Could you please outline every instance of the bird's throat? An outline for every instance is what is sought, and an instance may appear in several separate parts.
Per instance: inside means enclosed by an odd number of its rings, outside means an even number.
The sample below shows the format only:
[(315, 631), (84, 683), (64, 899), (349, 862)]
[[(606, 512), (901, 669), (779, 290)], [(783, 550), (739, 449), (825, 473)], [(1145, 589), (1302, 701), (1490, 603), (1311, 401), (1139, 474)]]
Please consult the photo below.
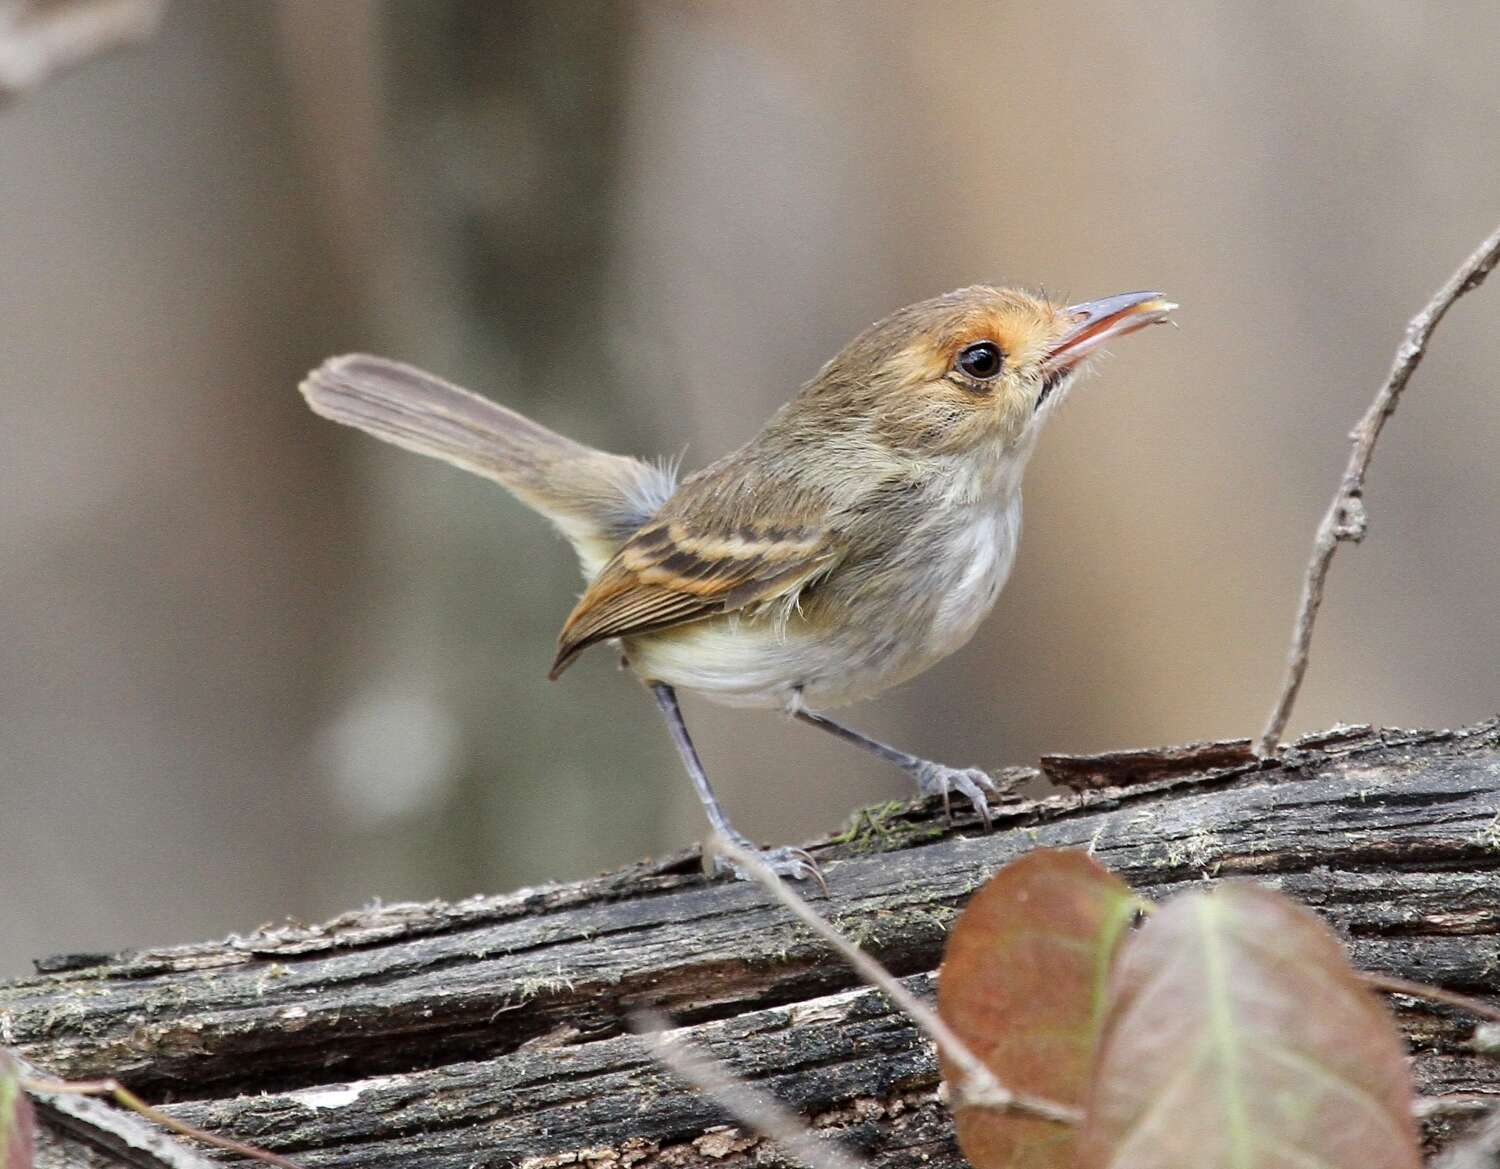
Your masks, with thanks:
[(1045, 377), (1034, 408), (1034, 413), (1040, 411), (1043, 406), (1072, 374), (1075, 371), (1070, 368), (1054, 371)]

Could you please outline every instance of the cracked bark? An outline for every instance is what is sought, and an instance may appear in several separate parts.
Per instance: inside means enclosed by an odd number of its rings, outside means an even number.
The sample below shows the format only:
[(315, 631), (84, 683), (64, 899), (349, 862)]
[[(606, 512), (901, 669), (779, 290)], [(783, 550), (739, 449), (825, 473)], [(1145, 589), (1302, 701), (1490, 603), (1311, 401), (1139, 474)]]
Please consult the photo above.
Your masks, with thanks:
[[(320, 1167), (561, 1165), (787, 1163), (654, 1065), (626, 1026), (631, 1010), (645, 1005), (671, 1014), (706, 1048), (879, 1166), (959, 1166), (926, 1043), (754, 887), (705, 883), (685, 854), (589, 880), (446, 904), (370, 907), (319, 926), (270, 928), (225, 941), (113, 956), (71, 956), (41, 962), (37, 977), (0, 987), (0, 1039), (55, 1075), (117, 1077), (187, 1120)], [(1233, 749), (1122, 753), (1048, 765), (1088, 777), (1081, 790), (998, 808), (994, 835), (982, 836), (969, 820), (947, 829), (932, 808), (910, 808), (814, 848), (830, 880), (832, 919), (924, 994), (930, 993), (946, 925), (971, 891), (1002, 863), (1035, 846), (1086, 847), (1143, 893), (1159, 897), (1199, 880), (1246, 876), (1269, 881), (1323, 913), (1347, 938), (1358, 966), (1494, 998), (1500, 987), (1500, 725), (1494, 721), (1453, 733), (1344, 728), (1305, 739), (1275, 760), (1193, 768), (1236, 757)], [(1466, 1049), (1473, 1022), (1452, 1009), (1395, 999), (1423, 1094), (1500, 1094), (1500, 1065)], [(53, 1165), (156, 1165), (58, 1147)], [(1460, 1110), (1437, 1109), (1426, 1127), (1434, 1148), (1448, 1141)]]

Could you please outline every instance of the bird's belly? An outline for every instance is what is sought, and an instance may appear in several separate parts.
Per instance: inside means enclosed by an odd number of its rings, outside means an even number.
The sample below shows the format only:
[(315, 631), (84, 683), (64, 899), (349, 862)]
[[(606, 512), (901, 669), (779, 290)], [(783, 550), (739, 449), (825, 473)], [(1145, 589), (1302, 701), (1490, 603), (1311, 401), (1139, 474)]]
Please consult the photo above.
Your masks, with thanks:
[(724, 705), (788, 709), (801, 700), (811, 705), (838, 706), (883, 689), (880, 679), (890, 654), (867, 638), (850, 637), (847, 630), (814, 629), (795, 618), (779, 629), (768, 620), (736, 620), (730, 617), (717, 617), (626, 640), (625, 647), (630, 667), (643, 677), (693, 691)]
[(873, 696), (918, 674), (966, 643), (992, 606), (1013, 563), (1019, 527), (1019, 499), (1014, 504), (947, 533), (935, 545), (886, 575), (880, 593), (822, 613), (816, 625), (795, 613), (785, 623), (763, 618), (717, 617), (625, 640), (630, 667), (643, 677), (693, 691), (727, 705), (787, 708), (801, 702), (814, 709), (836, 707)]

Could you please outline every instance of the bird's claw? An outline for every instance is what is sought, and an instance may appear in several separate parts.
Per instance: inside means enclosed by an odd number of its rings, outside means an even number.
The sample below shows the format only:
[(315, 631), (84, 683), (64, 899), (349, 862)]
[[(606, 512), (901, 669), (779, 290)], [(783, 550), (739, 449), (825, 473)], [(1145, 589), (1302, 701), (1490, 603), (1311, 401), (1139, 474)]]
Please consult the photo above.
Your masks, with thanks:
[(992, 830), (992, 819), (987, 793), (998, 795), (1000, 791), (993, 778), (986, 772), (977, 768), (955, 768), (929, 761), (923, 761), (912, 770), (920, 793), (924, 796), (941, 795), (943, 802), (945, 817), (952, 821), (951, 794), (955, 791), (968, 799), (982, 821), (986, 832)]
[[(755, 856), (764, 865), (779, 876), (794, 880), (812, 880), (826, 898), (829, 894), (829, 890), (820, 868), (810, 853), (803, 849), (794, 847), (783, 847), (771, 849), (760, 849), (745, 838), (737, 836), (732, 839), (736, 847)], [(710, 869), (715, 876), (731, 875), (740, 880), (753, 880), (752, 875), (730, 858), (721, 854), (713, 854)]]

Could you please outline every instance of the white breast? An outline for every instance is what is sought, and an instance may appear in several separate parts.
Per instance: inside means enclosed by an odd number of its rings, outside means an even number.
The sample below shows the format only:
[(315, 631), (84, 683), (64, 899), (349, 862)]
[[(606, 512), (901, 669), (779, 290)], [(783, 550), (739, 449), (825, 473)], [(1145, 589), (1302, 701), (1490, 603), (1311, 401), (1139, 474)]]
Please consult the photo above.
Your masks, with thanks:
[(967, 642), (992, 606), (1012, 569), (1021, 527), (1020, 475), (1025, 452), (975, 467), (972, 461), (956, 461), (951, 473), (928, 485), (933, 508), (911, 528), (900, 552), (903, 586), (891, 602), (900, 609), (898, 620), (874, 621), (866, 614), (852, 614), (847, 622), (811, 628), (794, 611), (771, 637), (762, 621), (714, 619), (628, 639), (629, 663), (638, 673), (731, 705), (831, 708), (872, 696), (917, 675)]
[(928, 651), (933, 663), (965, 644), (992, 607), (1011, 570), (1018, 545), (1021, 521), (1020, 496), (1017, 492), (1006, 506), (982, 512), (952, 537), (952, 559), (947, 567), (952, 579), (940, 593), (942, 597), (933, 621)]

